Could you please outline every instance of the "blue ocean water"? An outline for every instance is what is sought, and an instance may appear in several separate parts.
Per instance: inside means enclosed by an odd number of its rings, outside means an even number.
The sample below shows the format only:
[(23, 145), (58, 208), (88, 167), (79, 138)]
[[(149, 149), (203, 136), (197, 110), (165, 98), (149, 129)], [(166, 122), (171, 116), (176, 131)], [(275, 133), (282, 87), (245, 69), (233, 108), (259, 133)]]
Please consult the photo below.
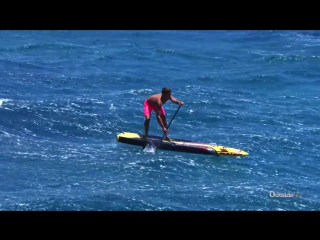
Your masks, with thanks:
[[(320, 209), (319, 189), (320, 131), (319, 122), (320, 100), (320, 31), (189, 31), (0, 31), (0, 210), (316, 210)], [(171, 88), (174, 97), (185, 102), (177, 114), (169, 129), (169, 137), (212, 143), (241, 149), (250, 153), (247, 157), (222, 157), (182, 153), (159, 150), (155, 153), (144, 151), (139, 147), (116, 142), (116, 135), (123, 131), (143, 133), (143, 101), (151, 94), (160, 92), (164, 86)], [(150, 125), (150, 134), (162, 136), (162, 132), (153, 114)], [(164, 105), (169, 121), (177, 109), (177, 105), (169, 102)]]

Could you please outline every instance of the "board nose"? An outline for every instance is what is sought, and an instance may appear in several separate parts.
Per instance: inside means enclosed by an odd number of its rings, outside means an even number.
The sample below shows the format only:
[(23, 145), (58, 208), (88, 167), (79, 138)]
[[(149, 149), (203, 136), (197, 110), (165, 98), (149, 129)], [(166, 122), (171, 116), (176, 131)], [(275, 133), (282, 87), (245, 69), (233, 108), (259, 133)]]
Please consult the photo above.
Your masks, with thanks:
[(250, 154), (248, 152), (242, 151), (241, 150), (241, 154), (244, 156), (248, 156)]

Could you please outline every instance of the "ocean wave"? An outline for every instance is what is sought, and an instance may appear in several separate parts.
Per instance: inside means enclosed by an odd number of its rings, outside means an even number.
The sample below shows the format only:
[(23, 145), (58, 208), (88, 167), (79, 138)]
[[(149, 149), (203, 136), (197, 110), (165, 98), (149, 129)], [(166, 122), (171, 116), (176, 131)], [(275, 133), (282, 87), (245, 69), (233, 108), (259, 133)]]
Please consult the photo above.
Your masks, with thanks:
[(270, 57), (270, 55), (266, 57), (264, 57), (264, 60), (269, 63), (271, 63), (279, 61), (289, 61), (287, 62), (294, 61), (301, 61), (306, 59), (306, 56), (296, 55), (286, 55), (279, 54), (275, 55), (271, 55)]
[[(4, 112), (2, 121), (3, 125), (13, 128), (24, 133), (28, 132), (37, 136), (51, 137), (60, 135), (72, 137), (72, 136), (87, 137), (97, 137), (109, 132), (113, 132), (113, 125), (110, 121), (111, 117), (108, 113), (103, 115), (98, 111), (104, 109), (104, 105), (101, 104), (99, 100), (81, 99), (76, 100), (64, 100), (32, 102), (24, 101), (25, 102), (15, 101), (15, 104), (10, 106), (11, 111)], [(25, 116), (19, 118), (16, 116)]]
[(220, 56), (213, 55), (209, 57), (202, 54), (204, 53), (200, 50), (201, 49), (197, 50), (195, 49), (194, 51), (184, 52), (183, 51), (170, 49), (171, 50), (163, 49), (160, 48), (160, 49), (157, 48), (153, 50), (157, 53), (164, 54), (171, 54), (172, 56), (181, 57), (182, 59), (191, 60), (196, 60), (208, 62), (221, 62), (221, 60), (222, 60)]
[(21, 51), (21, 52), (25, 51), (29, 51), (48, 50), (66, 50), (83, 49), (81, 50), (91, 49), (89, 48), (91, 47), (78, 44), (69, 43), (61, 42), (56, 42), (52, 43), (31, 43), (13, 47), (9, 47), (3, 48), (0, 47), (0, 52), (17, 52)]

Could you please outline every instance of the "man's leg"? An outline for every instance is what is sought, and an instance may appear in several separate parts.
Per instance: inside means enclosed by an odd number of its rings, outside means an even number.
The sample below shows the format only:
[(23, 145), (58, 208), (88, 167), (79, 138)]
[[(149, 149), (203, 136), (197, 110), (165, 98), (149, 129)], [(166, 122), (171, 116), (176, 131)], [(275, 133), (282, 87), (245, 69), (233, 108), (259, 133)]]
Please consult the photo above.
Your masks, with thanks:
[(161, 116), (160, 114), (163, 123), (166, 129), (168, 128), (167, 125), (166, 114), (164, 109), (162, 105), (161, 112)]
[(151, 115), (148, 115), (146, 116), (145, 117), (144, 127), (145, 133), (144, 137), (147, 137), (149, 128), (150, 116)]
[[(168, 128), (167, 124), (166, 117), (165, 115), (161, 115), (161, 118), (164, 125), (167, 130), (168, 130)], [(170, 141), (172, 140), (168, 137), (166, 137), (165, 140)]]
[(167, 129), (167, 123), (166, 116), (164, 115), (160, 115), (163, 123), (166, 129)]
[(145, 116), (144, 128), (145, 132), (145, 133), (142, 138), (143, 138), (144, 142), (145, 140), (143, 147), (141, 148), (145, 149), (148, 143), (147, 142), (148, 131), (149, 129), (150, 115), (149, 115)]
[(149, 125), (151, 114), (151, 109), (150, 109), (148, 104), (146, 99), (144, 102), (144, 117), (145, 115), (144, 127), (145, 135), (142, 137), (146, 138), (148, 135)]

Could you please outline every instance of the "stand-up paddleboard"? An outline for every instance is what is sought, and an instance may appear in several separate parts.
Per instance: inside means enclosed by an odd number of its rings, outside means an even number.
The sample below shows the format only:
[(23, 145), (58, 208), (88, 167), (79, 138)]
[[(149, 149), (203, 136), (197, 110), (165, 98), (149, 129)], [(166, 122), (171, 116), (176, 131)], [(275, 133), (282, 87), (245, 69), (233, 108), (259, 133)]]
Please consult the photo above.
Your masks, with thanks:
[(211, 155), (228, 156), (248, 156), (248, 153), (242, 150), (228, 147), (221, 146), (217, 146), (209, 144), (179, 139), (170, 139), (173, 141), (168, 141), (164, 140), (159, 136), (148, 136), (147, 139), (142, 138), (142, 135), (135, 133), (127, 132), (123, 132), (117, 135), (117, 141), (123, 143), (144, 147), (147, 145), (154, 144), (159, 149), (173, 151), (192, 153), (199, 154)]

